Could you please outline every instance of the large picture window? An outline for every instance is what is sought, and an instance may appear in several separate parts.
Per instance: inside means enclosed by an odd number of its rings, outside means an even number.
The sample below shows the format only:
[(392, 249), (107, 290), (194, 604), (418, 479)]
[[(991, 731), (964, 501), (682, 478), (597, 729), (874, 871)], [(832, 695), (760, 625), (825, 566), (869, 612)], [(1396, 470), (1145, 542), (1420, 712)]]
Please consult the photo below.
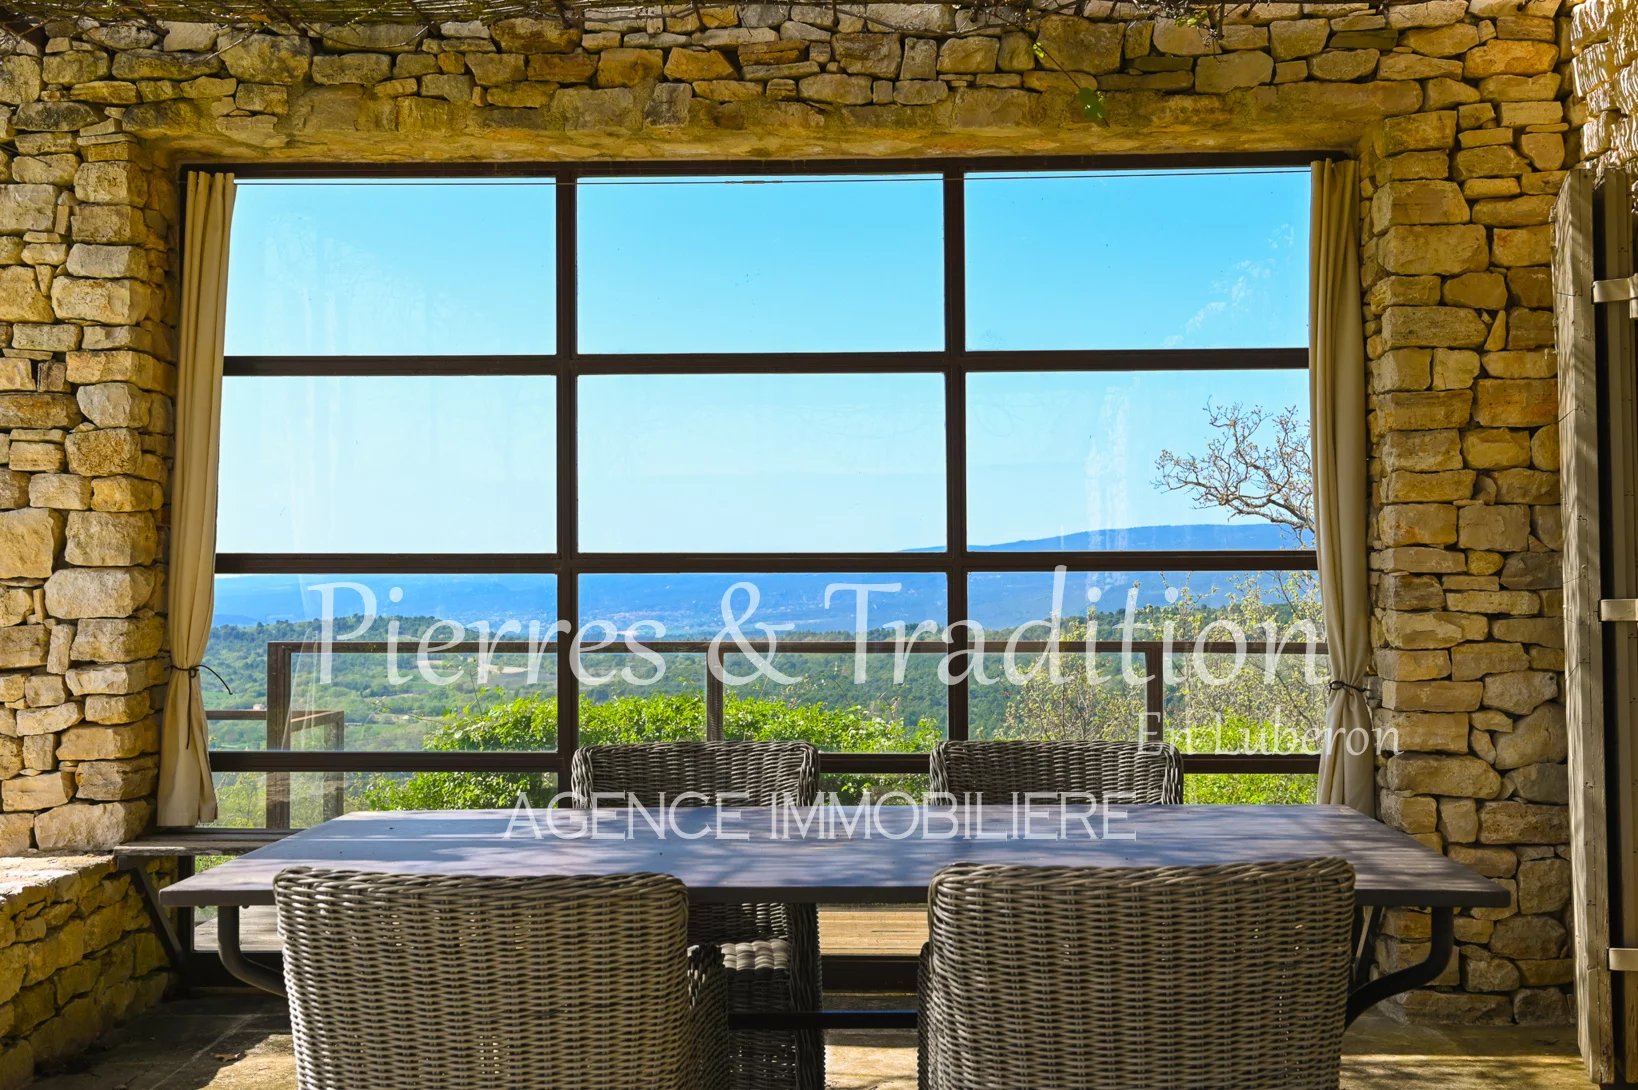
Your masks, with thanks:
[[(826, 787), (845, 799), (924, 790), (927, 751), (944, 737), (1165, 738), (1185, 749), (1190, 801), (1299, 801), (1311, 797), (1325, 672), (1307, 460), (1307, 170), (1242, 162), (1214, 170), (1062, 164), (1039, 170), (848, 163), (782, 174), (777, 167), (611, 164), (478, 179), (325, 172), (241, 176), (230, 272), (215, 619), (208, 663), (226, 685), (206, 690), (223, 824), (299, 827), (353, 808), (496, 806), (551, 799), (583, 743), (803, 737), (820, 745)], [(1194, 217), (1201, 206), (1234, 208), (1232, 217)]]

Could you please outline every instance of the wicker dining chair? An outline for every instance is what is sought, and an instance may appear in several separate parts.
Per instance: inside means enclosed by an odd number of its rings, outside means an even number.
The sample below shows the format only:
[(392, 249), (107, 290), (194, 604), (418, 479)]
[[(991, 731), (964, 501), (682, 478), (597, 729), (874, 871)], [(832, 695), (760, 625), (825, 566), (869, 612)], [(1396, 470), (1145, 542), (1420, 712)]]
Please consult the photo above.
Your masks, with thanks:
[(1337, 1090), (1349, 983), (1354, 875), (1341, 858), (1303, 861), (1136, 869), (953, 865), (936, 874), (929, 891), (930, 938), (920, 968), (919, 1087), (925, 1090)]
[(1086, 794), (1116, 803), (1157, 804), (1182, 802), (1182, 768), (1180, 752), (1169, 743), (999, 740), (943, 741), (932, 750), (929, 791), (957, 797), (982, 795), (986, 802), (1001, 804), (1013, 802), (1013, 796), (1032, 792)]
[[(688, 791), (688, 805), (711, 805), (731, 791), (725, 802), (737, 806), (808, 805), (816, 801), (818, 790), (818, 750), (807, 742), (685, 742), (586, 746), (577, 749), (571, 764), (571, 791), (575, 806), (618, 805), (628, 798), (649, 808), (669, 804)], [(730, 1010), (756, 1012), (820, 1009), (822, 1000), (817, 909), (813, 904), (758, 903), (738, 905), (696, 905), (690, 917), (690, 942), (718, 945), (722, 951)], [(731, 1081), (736, 1090), (824, 1090), (824, 1047), (822, 1030), (790, 1031), (736, 1031), (731, 1038)]]
[(529, 1090), (728, 1087), (725, 975), (715, 946), (687, 947), (688, 899), (682, 883), (669, 875), (639, 874), (610, 877), (514, 877), (420, 876), (290, 867), (274, 879), (299, 1086), (303, 1090)]

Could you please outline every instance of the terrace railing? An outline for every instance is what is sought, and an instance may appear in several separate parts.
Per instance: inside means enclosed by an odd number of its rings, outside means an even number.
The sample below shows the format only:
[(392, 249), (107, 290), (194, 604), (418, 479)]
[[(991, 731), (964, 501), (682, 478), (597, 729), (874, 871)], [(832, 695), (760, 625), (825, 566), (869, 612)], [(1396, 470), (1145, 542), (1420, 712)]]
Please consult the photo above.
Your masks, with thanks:
[[(216, 709), (206, 712), (210, 721), (263, 720), (266, 724), (265, 749), (211, 749), (213, 771), (264, 773), (266, 828), (291, 828), (291, 776), (295, 773), (323, 773), (322, 815), (326, 820), (345, 811), (345, 776), (350, 773), (415, 772), (513, 772), (567, 774), (573, 752), (566, 748), (509, 751), (347, 750), (346, 715), (341, 709), (297, 709), (293, 703), (297, 656), (323, 654), (387, 656), (406, 653), (405, 645), (374, 642), (269, 641), (266, 660), (266, 706), (262, 709)], [(1188, 653), (1240, 656), (1270, 664), (1271, 657), (1326, 654), (1324, 645), (1255, 642), (1193, 644), (1143, 640), (1113, 643), (1067, 640), (1019, 642), (1011, 645), (1019, 654), (1038, 656), (1055, 649), (1061, 655), (1128, 654), (1144, 675), (1144, 738), (1155, 742), (1166, 740), (1167, 656)], [(705, 738), (718, 741), (724, 738), (724, 659), (749, 653), (768, 655), (824, 655), (959, 654), (972, 650), (941, 642), (851, 641), (784, 641), (777, 646), (728, 644), (704, 640), (647, 641), (642, 646), (661, 655), (704, 655)], [(1312, 774), (1318, 772), (1318, 753), (1183, 753), (1184, 774)], [(820, 754), (822, 773), (925, 773), (929, 756), (923, 752), (826, 752)], [(544, 655), (553, 647), (525, 641), (466, 641), (437, 645), (436, 655)], [(631, 654), (624, 647), (586, 648), (585, 657)], [(321, 744), (311, 748), (294, 744), (316, 731)]]

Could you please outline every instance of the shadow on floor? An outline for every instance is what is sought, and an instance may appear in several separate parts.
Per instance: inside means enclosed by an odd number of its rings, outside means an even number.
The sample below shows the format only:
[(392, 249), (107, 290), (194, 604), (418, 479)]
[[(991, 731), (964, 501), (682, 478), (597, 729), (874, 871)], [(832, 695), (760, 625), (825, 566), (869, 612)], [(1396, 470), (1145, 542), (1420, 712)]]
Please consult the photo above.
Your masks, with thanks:
[[(166, 1004), (111, 1033), (68, 1068), (34, 1083), (35, 1090), (290, 1090), (295, 1082), (287, 1014), (281, 1000), (239, 993), (204, 994)], [(1379, 1015), (1367, 1015), (1348, 1032), (1341, 1090), (1403, 1090), (1407, 1087), (1435, 1086), (1442, 1090), (1590, 1090), (1575, 1048), (1573, 1029), (1554, 1027), (1449, 1027), (1403, 1026)], [(915, 1090), (915, 1033), (908, 1031), (853, 1031), (831, 1035), (827, 1052), (828, 1084), (835, 1090)], [(828, 1004), (841, 1007), (903, 1007), (913, 1004), (913, 997), (831, 995)]]

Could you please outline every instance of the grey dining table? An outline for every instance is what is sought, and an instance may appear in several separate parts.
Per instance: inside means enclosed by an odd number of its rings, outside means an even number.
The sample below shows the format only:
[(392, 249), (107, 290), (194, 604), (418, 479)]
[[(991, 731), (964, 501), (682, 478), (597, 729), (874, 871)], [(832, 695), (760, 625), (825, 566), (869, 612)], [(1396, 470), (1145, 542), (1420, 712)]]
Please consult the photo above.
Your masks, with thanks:
[[(618, 809), (538, 811), (531, 815), (505, 810), (356, 812), (326, 821), (173, 884), (159, 893), (164, 907), (217, 907), (219, 956), (233, 976), (267, 991), (283, 991), (278, 973), (244, 955), (239, 942), (239, 909), (273, 903), (273, 878), (288, 866), (442, 875), (596, 875), (658, 871), (678, 877), (696, 902), (924, 903), (930, 880), (941, 867), (958, 862), (1122, 867), (1191, 865), (1336, 856), (1349, 860), (1356, 872), (1355, 972), (1349, 1020), (1386, 998), (1429, 983), (1445, 969), (1453, 952), (1453, 917), (1458, 908), (1506, 907), (1510, 895), (1497, 883), (1369, 817), (1341, 806), (1201, 805), (1130, 806), (1122, 816), (1079, 821), (1079, 811), (1051, 807), (985, 806), (962, 807), (879, 806), (862, 811), (832, 807), (788, 809), (680, 807), (663, 814)], [(1371, 978), (1372, 956), (1384, 909), (1430, 909), (1431, 935), (1424, 961)], [(913, 1024), (914, 1012), (796, 1012), (735, 1015), (742, 1028), (847, 1027)]]

